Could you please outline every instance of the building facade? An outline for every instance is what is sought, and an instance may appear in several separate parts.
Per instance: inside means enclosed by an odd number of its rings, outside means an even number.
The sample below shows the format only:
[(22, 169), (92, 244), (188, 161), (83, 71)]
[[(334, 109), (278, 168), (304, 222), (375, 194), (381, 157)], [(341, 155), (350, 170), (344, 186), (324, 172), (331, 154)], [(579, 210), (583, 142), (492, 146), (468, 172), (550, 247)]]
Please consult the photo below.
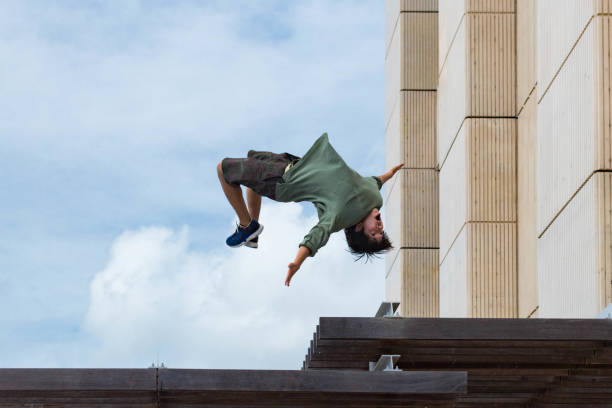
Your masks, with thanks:
[(396, 249), (386, 256), (386, 300), (400, 302), (402, 317), (595, 317), (612, 299), (612, 131), (610, 54), (612, 39), (612, 0), (386, 0), (386, 157), (388, 167), (404, 161), (405, 166), (386, 191), (386, 226)]

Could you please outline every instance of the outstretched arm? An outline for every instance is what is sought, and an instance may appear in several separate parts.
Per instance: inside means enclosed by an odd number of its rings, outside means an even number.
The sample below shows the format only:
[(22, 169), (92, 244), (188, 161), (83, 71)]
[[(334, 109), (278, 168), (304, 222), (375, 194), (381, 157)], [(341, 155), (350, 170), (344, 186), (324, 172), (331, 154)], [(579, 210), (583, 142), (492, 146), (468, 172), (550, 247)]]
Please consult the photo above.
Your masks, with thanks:
[(294, 261), (288, 265), (288, 271), (285, 282), (285, 286), (289, 286), (291, 280), (293, 276), (299, 269), (304, 260), (310, 255), (310, 250), (305, 246), (300, 246), (298, 252)]
[(380, 179), (383, 184), (388, 180), (393, 177), (393, 175), (404, 165), (403, 163), (393, 167), (392, 169), (383, 174), (379, 176)]

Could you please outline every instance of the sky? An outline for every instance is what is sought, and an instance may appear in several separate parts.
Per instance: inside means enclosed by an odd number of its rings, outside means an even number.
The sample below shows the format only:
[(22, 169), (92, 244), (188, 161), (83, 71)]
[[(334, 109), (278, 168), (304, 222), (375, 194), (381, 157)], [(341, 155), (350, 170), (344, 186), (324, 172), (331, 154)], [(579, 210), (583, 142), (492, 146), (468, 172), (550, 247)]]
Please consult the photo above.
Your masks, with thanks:
[(341, 233), (333, 234), (328, 244), (305, 262), (288, 287), (283, 286), (288, 264), (294, 259), (301, 239), (318, 220), (311, 203), (278, 203), (264, 198), (260, 220), (265, 227), (257, 249), (226, 247), (224, 239), (234, 231), (236, 218), (219, 185), (215, 167), (223, 157), (244, 157), (249, 149), (304, 154), (317, 137), (327, 131), (331, 143), (348, 164), (364, 176), (384, 173), (384, 3), (370, 0), (289, 1), (281, 0), (188, 1), (134, 0), (4, 0), (0, 2), (0, 310), (0, 367), (119, 367), (142, 368), (161, 363), (172, 368), (299, 369), (320, 316), (373, 316), (384, 297), (384, 259), (354, 263)]

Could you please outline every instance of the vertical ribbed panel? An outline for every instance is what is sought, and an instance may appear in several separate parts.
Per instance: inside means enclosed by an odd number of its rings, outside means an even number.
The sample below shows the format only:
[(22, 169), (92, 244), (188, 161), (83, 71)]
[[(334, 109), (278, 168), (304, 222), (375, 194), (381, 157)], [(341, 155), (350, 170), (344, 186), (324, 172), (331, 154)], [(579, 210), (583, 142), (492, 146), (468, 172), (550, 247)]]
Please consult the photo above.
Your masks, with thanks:
[(395, 176), (397, 180), (393, 185), (386, 204), (386, 221), (385, 226), (387, 234), (395, 247), (414, 247), (437, 248), (439, 244), (439, 231), (438, 222), (439, 218), (438, 207), (438, 171), (434, 169), (402, 169), (399, 174)]
[(610, 90), (612, 86), (612, 61), (611, 57), (612, 35), (612, 17), (606, 16), (599, 16), (594, 19), (595, 31), (595, 87), (596, 93), (595, 122), (596, 138), (595, 161), (595, 170), (602, 169), (612, 169), (612, 96)]
[(593, 14), (593, 1), (561, 0), (537, 0), (537, 39), (538, 57), (537, 64), (539, 89), (542, 96), (556, 73), (574, 45)]
[(465, 24), (462, 23), (449, 53), (448, 58), (439, 78), (438, 92), (437, 111), (439, 112), (437, 128), (438, 132), (438, 165), (442, 168), (444, 160), (448, 153), (452, 143), (461, 126), (463, 120), (466, 114), (466, 63), (465, 40)]
[(439, 251), (436, 249), (402, 249), (399, 255), (402, 259), (403, 263), (403, 300), (401, 306), (401, 315), (404, 317), (439, 317), (439, 284), (438, 261)]
[(594, 58), (593, 25), (589, 25), (587, 29), (549, 89), (538, 105), (538, 149), (537, 153), (538, 215), (538, 235), (542, 232), (592, 172), (594, 165), (594, 144), (595, 140), (594, 129), (595, 112), (594, 107), (594, 75), (593, 66)]
[(596, 215), (597, 219), (596, 224), (598, 249), (597, 264), (598, 304), (600, 309), (612, 302), (612, 173), (607, 172), (594, 174), (595, 181), (596, 201)]
[(386, 254), (386, 295), (389, 300), (400, 300), (402, 312), (412, 316), (422, 316), (433, 317), (438, 315), (438, 248), (439, 239), (438, 226), (438, 188), (436, 120), (436, 91), (438, 80), (438, 0), (396, 0), (393, 9), (387, 9), (387, 13), (393, 16), (399, 3), (400, 12), (394, 34), (386, 34), (391, 36), (386, 57), (387, 88), (386, 107), (386, 146), (388, 167), (404, 162), (406, 168), (391, 183), (386, 202), (387, 232), (395, 247), (393, 251)]
[(515, 0), (465, 0), (465, 8), (467, 12), (515, 12)]
[(387, 190), (387, 196), (384, 203), (384, 224), (385, 230), (394, 248), (385, 254), (386, 262), (386, 272), (388, 275), (398, 251), (401, 247), (402, 233), (404, 214), (405, 213), (402, 190), (403, 178), (403, 169), (385, 185)]
[[(462, 18), (465, 12), (465, 5), (463, 1), (457, 0), (440, 0), (439, 7), (439, 71), (441, 72), (448, 53), (451, 46), (457, 40), (455, 36), (462, 20)], [(462, 41), (459, 46), (463, 48), (464, 46)]]
[[(401, 120), (400, 121), (403, 102), (403, 93), (400, 93), (400, 97), (399, 102), (395, 104), (388, 121), (386, 125), (385, 134), (386, 146), (385, 153), (386, 169), (390, 169), (394, 165), (402, 163), (404, 158), (402, 129)], [(387, 195), (389, 191), (389, 183), (385, 184)]]
[(440, 249), (441, 257), (445, 257), (454, 240), (465, 222), (467, 218), (467, 205), (466, 201), (467, 193), (467, 185), (466, 164), (467, 160), (466, 139), (466, 125), (461, 129), (444, 165), (440, 171)]
[(465, 16), (467, 24), (467, 41), (466, 45), (467, 61), (467, 104), (469, 116), (514, 116), (516, 112), (516, 77), (515, 54), (515, 14), (469, 14)]
[[(517, 26), (517, 111), (521, 111), (520, 110), (535, 85), (537, 80), (536, 59), (536, 53), (537, 49), (536, 36), (537, 27), (536, 10), (537, 12), (536, 2), (532, 0), (517, 0), (517, 8), (516, 12)], [(531, 97), (537, 97), (536, 92)]]
[(401, 64), (402, 70), (402, 78), (401, 89), (427, 89), (431, 90), (436, 89), (437, 85), (438, 25), (438, 17), (437, 13), (401, 13), (399, 22), (403, 39)]
[(405, 215), (402, 221), (402, 246), (415, 247), (437, 248), (439, 244), (439, 235), (438, 184), (439, 172), (434, 169), (407, 169), (402, 171), (404, 176), (403, 183), (404, 204), (402, 207)]
[(467, 176), (467, 213), (469, 221), (516, 221), (516, 119), (466, 119), (468, 135), (467, 142), (468, 157)]
[(593, 318), (600, 310), (598, 293), (599, 281), (597, 271), (597, 235), (596, 226), (594, 181), (592, 177), (557, 217), (538, 242), (539, 318)]
[(412, 12), (425, 11), (433, 12), (434, 11), (438, 11), (438, 0), (401, 0), (401, 11), (408, 11)]
[(402, 115), (403, 119), (402, 140), (404, 142), (401, 148), (403, 152), (403, 161), (406, 167), (417, 168), (436, 168), (436, 145), (437, 141), (436, 130), (436, 91), (404, 91), (402, 94)]
[(536, 218), (537, 210), (536, 182), (537, 118), (537, 100), (532, 97), (527, 102), (518, 119), (517, 166), (517, 240), (519, 311), (519, 318), (526, 318), (538, 306), (537, 253), (537, 222)]
[(440, 317), (470, 317), (467, 305), (468, 290), (467, 283), (467, 263), (466, 228), (463, 228), (446, 256), (440, 255), (442, 257), (440, 267)]
[(516, 223), (467, 223), (467, 262), (468, 308), (471, 317), (501, 317), (512, 318), (517, 317), (517, 299), (516, 295), (517, 283), (516, 256)]
[(612, 0), (593, 0), (594, 2), (594, 9), (596, 13), (612, 13)]

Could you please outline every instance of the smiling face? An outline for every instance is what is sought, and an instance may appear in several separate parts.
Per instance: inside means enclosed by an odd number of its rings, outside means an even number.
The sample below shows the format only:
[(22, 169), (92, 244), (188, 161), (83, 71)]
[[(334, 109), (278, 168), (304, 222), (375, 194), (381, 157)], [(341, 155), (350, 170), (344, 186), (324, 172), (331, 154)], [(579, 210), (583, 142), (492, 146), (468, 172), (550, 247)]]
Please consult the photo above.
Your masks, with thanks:
[(355, 230), (360, 232), (363, 228), (364, 233), (369, 240), (380, 243), (383, 238), (383, 224), (381, 218), (381, 214), (377, 208), (373, 208), (367, 216), (359, 223), (355, 226)]

